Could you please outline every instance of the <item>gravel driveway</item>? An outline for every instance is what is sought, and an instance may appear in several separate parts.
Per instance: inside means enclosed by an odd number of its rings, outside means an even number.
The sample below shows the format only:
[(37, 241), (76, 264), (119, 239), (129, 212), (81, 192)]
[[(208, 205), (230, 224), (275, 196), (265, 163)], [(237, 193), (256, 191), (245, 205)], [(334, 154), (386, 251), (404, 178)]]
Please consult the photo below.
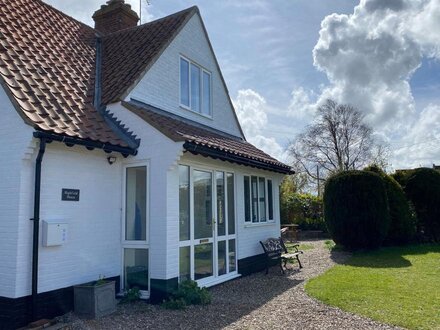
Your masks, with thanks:
[(313, 249), (305, 251), (302, 259), (304, 268), (298, 272), (296, 265), (291, 265), (292, 270), (287, 271), (285, 275), (281, 275), (278, 268), (272, 268), (268, 275), (259, 273), (222, 284), (211, 289), (213, 300), (212, 304), (204, 307), (192, 306), (183, 311), (172, 311), (140, 302), (135, 304), (119, 306), (117, 312), (112, 315), (99, 320), (87, 321), (79, 320), (70, 315), (72, 329), (228, 329), (382, 329), (397, 329), (386, 325), (327, 306), (307, 296), (304, 290), (305, 281), (320, 274), (338, 262), (344, 261), (349, 255), (342, 252), (335, 252), (331, 256), (323, 241), (311, 241), (306, 243), (313, 245)]

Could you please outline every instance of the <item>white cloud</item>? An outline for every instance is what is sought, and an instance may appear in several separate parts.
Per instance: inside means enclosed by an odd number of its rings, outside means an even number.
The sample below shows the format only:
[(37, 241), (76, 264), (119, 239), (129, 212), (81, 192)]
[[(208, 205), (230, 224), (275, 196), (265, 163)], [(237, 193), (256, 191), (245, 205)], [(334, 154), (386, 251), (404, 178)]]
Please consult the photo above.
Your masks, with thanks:
[(312, 99), (316, 99), (316, 96), (314, 92), (305, 90), (303, 87), (299, 87), (292, 90), (291, 98), (287, 114), (295, 119), (306, 121), (310, 121), (313, 117), (315, 113), (317, 106)]
[(286, 160), (286, 154), (284, 149), (279, 145), (275, 138), (271, 137), (267, 137), (262, 134), (262, 131), (268, 126), (268, 119), (267, 114), (268, 108), (265, 99), (256, 92), (250, 89), (245, 90), (240, 90), (237, 97), (233, 102), (241, 125), (244, 131), (244, 133), (248, 141), (272, 156), (280, 160)]
[[(316, 102), (311, 101), (310, 94), (300, 88), (293, 91), (289, 115), (295, 113), (301, 116), (310, 112), (310, 108), (328, 98), (332, 98), (339, 102), (351, 104), (366, 114), (366, 120), (381, 134), (391, 141), (402, 140), (401, 147), (395, 153), (393, 163), (398, 164), (419, 162), (423, 159), (440, 159), (440, 148), (431, 148), (426, 145), (426, 130), (429, 122), (432, 135), (440, 125), (439, 107), (430, 106), (421, 112), (417, 112), (409, 81), (414, 72), (420, 67), (423, 57), (435, 57), (440, 59), (440, 0), (362, 0), (351, 15), (331, 14), (322, 21), (318, 40), (313, 51), (314, 66), (326, 74), (330, 84), (323, 89)], [(424, 142), (416, 147), (407, 147), (410, 141), (420, 141)]]
[(422, 166), (431, 166), (433, 163), (440, 164), (440, 109), (440, 105), (431, 104), (422, 111), (418, 119), (414, 124), (409, 134), (404, 137), (401, 142), (394, 146), (396, 160), (395, 169)]

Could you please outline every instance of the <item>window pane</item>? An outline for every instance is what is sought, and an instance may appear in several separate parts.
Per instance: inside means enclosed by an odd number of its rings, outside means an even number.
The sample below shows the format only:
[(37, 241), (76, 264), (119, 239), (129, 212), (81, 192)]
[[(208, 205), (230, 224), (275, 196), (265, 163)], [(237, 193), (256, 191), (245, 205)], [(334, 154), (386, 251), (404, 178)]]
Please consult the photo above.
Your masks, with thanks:
[(148, 291), (148, 249), (124, 249), (124, 269), (125, 289), (127, 290), (136, 287), (140, 290)]
[(273, 193), (272, 180), (268, 180), (268, 206), (269, 216), (269, 220), (273, 220)]
[(218, 244), (218, 275), (221, 275), (226, 274), (226, 265), (227, 261), (226, 256), (226, 241), (219, 241)]
[(258, 181), (257, 177), (253, 176), (251, 178), (251, 183), (252, 203), (252, 222), (257, 222), (259, 221), (258, 210)]
[(224, 176), (224, 172), (217, 172), (216, 175), (216, 180), (217, 202), (217, 224), (218, 236), (222, 236), (226, 234), (225, 210), (225, 191)]
[(232, 272), (236, 270), (236, 252), (235, 243), (235, 239), (231, 239), (233, 240), (229, 240), (228, 244), (229, 246), (229, 272)]
[(213, 236), (212, 217), (212, 174), (209, 172), (195, 170), (193, 171), (194, 199), (194, 231), (195, 239), (205, 238), (209, 238)]
[(244, 176), (244, 194), (245, 214), (245, 221), (251, 221), (250, 202), (250, 177), (248, 176)]
[(190, 280), (191, 279), (190, 266), (190, 247), (188, 246), (186, 247), (182, 247), (180, 248), (179, 261), (179, 277), (180, 281)]
[(179, 166), (179, 212), (180, 234), (180, 241), (190, 240), (190, 204), (189, 206), (190, 201), (189, 178), (189, 166)]
[(180, 61), (180, 94), (181, 98), (180, 102), (184, 105), (189, 107), (189, 62), (181, 58)]
[(191, 109), (197, 112), (200, 112), (200, 96), (201, 92), (200, 83), (200, 68), (192, 64), (191, 65)]
[(202, 113), (206, 115), (211, 115), (211, 77), (209, 73), (205, 72), (203, 72), (203, 99), (202, 97), (203, 104), (202, 109)]
[(227, 173), (227, 195), (228, 207), (227, 211), (228, 217), (228, 232), (230, 235), (235, 234), (235, 206), (234, 185), (234, 174), (230, 173)]
[(195, 246), (194, 251), (194, 260), (195, 264), (194, 275), (196, 281), (203, 278), (208, 277), (213, 275), (213, 243), (205, 244)]
[(267, 220), (266, 217), (266, 190), (265, 179), (263, 178), (259, 178), (259, 208), (260, 220), (261, 222), (265, 222)]
[(146, 183), (146, 177), (147, 171), (145, 166), (141, 167), (132, 167), (126, 169), (126, 213), (125, 240), (146, 240), (146, 204), (147, 198), (146, 194), (147, 190)]

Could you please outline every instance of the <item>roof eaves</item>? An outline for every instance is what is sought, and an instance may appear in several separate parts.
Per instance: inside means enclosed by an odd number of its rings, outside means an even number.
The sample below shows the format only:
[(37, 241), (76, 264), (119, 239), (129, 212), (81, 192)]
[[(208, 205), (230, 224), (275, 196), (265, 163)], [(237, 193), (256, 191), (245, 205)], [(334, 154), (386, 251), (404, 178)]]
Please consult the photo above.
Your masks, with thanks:
[(216, 149), (211, 147), (190, 142), (184, 142), (184, 148), (185, 150), (194, 154), (199, 154), (204, 156), (222, 160), (227, 161), (238, 164), (252, 167), (266, 170), (283, 174), (292, 174), (296, 173), (289, 167), (287, 166), (282, 166), (266, 162), (253, 158), (246, 157), (242, 155), (231, 153), (227, 151), (223, 150)]

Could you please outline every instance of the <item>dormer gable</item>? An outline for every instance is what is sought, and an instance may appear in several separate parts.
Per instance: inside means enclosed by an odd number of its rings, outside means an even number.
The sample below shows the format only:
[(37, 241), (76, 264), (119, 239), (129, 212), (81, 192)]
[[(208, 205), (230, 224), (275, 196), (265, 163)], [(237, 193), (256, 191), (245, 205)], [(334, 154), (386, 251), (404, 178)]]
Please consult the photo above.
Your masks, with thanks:
[(199, 11), (195, 10), (175, 36), (125, 97), (125, 101), (135, 100), (156, 107), (172, 114), (177, 115), (238, 137), (244, 138), (244, 136), (231, 101), (225, 82), (201, 17)]

